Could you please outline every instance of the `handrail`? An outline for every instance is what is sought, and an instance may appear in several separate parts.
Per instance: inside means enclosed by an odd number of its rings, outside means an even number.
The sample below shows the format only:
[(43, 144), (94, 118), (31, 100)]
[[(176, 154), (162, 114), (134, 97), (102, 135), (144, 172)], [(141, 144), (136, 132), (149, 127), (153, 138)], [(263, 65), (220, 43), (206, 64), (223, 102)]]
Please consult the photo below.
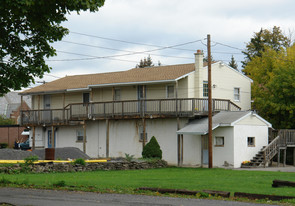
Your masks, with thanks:
[[(22, 111), (23, 113), (22, 117), (26, 119), (22, 122), (35, 123), (45, 122), (44, 117), (48, 121), (48, 116), (53, 122), (54, 118), (65, 122), (75, 120), (80, 120), (102, 118), (142, 118), (147, 116), (164, 117), (192, 117), (199, 114), (204, 115), (208, 110), (208, 98), (174, 98), (172, 99), (152, 99), (134, 100), (112, 101), (81, 103), (71, 103), (61, 109), (24, 110)], [(213, 111), (237, 111), (242, 109), (229, 100), (219, 99), (213, 99)], [(53, 114), (48, 115), (49, 112)]]
[(263, 149), (262, 150), (264, 157), (264, 166), (266, 166), (266, 165), (278, 152), (279, 142), (281, 141), (281, 137), (279, 136), (277, 136), (272, 142)]

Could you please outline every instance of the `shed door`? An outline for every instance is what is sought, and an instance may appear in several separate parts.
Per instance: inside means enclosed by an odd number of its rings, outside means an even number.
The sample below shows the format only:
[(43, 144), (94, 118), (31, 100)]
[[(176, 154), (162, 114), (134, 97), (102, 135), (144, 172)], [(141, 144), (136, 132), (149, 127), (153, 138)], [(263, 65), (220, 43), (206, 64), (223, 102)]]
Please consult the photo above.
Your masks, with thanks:
[(208, 153), (208, 136), (203, 136), (201, 137), (202, 151), (202, 164), (203, 164), (207, 165), (208, 163), (208, 158), (209, 160)]

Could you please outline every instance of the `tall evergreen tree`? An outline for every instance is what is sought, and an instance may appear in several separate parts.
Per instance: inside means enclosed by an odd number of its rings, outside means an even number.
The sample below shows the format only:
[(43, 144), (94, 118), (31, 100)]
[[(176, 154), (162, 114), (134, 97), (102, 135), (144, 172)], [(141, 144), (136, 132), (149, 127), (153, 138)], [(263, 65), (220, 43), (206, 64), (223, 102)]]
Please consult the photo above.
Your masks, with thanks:
[(235, 60), (233, 55), (232, 55), (230, 63), (229, 61), (229, 66), (237, 70), (238, 70), (238, 66)]
[(245, 60), (246, 61), (242, 61), (242, 67), (245, 68), (248, 63), (256, 56), (261, 57), (262, 53), (268, 47), (276, 51), (279, 51), (286, 48), (290, 46), (291, 42), (290, 38), (284, 35), (280, 28), (280, 27), (275, 26), (270, 30), (266, 29), (262, 29), (258, 32), (254, 33), (254, 36), (249, 40), (251, 41), (247, 43), (246, 48), (242, 53), (246, 55)]
[(152, 67), (154, 66), (154, 65), (150, 56), (149, 54), (147, 58), (145, 57), (142, 61), (142, 58), (139, 63), (139, 64), (136, 65), (136, 68)]

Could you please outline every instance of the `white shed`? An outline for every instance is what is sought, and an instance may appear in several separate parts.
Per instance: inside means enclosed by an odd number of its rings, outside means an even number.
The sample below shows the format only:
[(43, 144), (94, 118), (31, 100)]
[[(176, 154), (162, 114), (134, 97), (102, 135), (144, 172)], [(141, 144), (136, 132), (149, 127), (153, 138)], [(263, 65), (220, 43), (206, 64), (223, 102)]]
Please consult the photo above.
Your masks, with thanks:
[[(213, 167), (233, 167), (235, 168), (240, 167), (243, 161), (250, 160), (263, 148), (261, 147), (268, 145), (268, 129), (272, 125), (261, 117), (252, 111), (247, 111), (227, 112), (223, 111), (213, 116), (213, 122), (212, 126), (213, 130), (212, 138), (213, 146)], [(195, 163), (202, 166), (208, 164), (208, 117), (192, 121), (176, 133), (183, 135), (182, 154), (183, 164), (189, 164), (194, 157), (195, 159)], [(197, 145), (186, 144), (186, 140), (190, 140), (196, 138)]]

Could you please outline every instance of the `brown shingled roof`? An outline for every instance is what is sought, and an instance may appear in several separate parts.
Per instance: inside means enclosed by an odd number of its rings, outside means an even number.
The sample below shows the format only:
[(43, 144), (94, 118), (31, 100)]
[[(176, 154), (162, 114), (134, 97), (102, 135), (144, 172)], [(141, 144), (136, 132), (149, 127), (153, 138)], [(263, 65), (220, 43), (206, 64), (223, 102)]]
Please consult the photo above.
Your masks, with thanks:
[(117, 84), (116, 83), (142, 82), (153, 81), (174, 80), (184, 75), (194, 71), (194, 63), (190, 64), (186, 64), (166, 66), (162, 66), (141, 68), (135, 68), (130, 70), (118, 72), (102, 73), (82, 75), (68, 76), (33, 88), (22, 92), (22, 94), (41, 93), (60, 92), (64, 91), (68, 89), (73, 89), (86, 88), (90, 85)]

